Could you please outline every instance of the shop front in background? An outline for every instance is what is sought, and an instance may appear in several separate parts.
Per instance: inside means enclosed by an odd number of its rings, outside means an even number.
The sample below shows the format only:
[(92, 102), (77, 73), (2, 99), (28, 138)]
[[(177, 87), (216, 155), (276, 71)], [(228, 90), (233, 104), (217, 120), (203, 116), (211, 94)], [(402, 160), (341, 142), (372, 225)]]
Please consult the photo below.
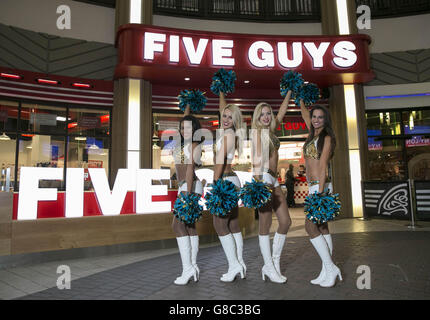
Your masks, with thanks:
[(411, 180), (430, 180), (430, 108), (420, 108), (410, 109), (394, 110), (369, 111), (366, 113), (368, 138), (369, 160), (369, 170), (370, 180), (388, 181), (413, 179)]
[[(87, 172), (88, 168), (104, 168), (108, 173), (109, 161), (109, 147), (110, 109), (88, 108), (57, 104), (53, 105), (5, 100), (0, 100), (0, 158), (1, 170), (0, 193), (19, 191), (20, 167), (39, 167), (64, 168), (64, 179), (67, 168), (82, 168), (86, 169), (85, 190), (91, 190), (92, 186)], [(56, 188), (61, 191), (65, 188), (65, 179), (56, 181), (50, 180), (40, 180), (40, 187)]]
[(370, 111), (366, 113), (367, 123), (369, 158), (369, 171), (370, 181), (363, 181), (363, 195), (365, 212), (366, 216), (384, 217), (411, 220), (415, 219), (424, 220), (430, 219), (430, 108), (414, 108), (390, 110)]

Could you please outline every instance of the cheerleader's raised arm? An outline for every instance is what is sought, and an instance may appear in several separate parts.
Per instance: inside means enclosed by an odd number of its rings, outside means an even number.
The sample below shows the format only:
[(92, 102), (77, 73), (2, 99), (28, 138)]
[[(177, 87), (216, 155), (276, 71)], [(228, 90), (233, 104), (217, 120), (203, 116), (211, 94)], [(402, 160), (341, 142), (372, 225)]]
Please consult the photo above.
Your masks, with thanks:
[(300, 103), (301, 115), (308, 129), (312, 128), (311, 127), (310, 113), (309, 111), (306, 107), (302, 99), (300, 99)]
[(292, 93), (291, 89), (290, 91), (289, 89), (280, 107), (276, 117), (278, 124), (282, 123), (284, 117), (288, 109), (288, 106)]

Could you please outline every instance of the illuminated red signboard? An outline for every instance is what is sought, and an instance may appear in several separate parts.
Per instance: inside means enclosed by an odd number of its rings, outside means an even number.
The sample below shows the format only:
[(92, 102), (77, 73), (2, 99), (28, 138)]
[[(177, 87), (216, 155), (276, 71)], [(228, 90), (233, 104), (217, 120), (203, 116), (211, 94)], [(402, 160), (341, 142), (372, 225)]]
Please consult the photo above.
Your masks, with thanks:
[(116, 40), (118, 51), (118, 62), (115, 72), (115, 79), (128, 77), (145, 79), (153, 83), (176, 84), (183, 81), (185, 77), (190, 78), (189, 85), (208, 85), (214, 72), (220, 68), (234, 69), (237, 74), (239, 87), (246, 79), (254, 86), (267, 88), (279, 85), (279, 80), (284, 72), (293, 69), (301, 73), (306, 80), (317, 84), (322, 87), (344, 83), (360, 83), (370, 81), (375, 76), (370, 68), (368, 48), (371, 39), (366, 35), (330, 36), (287, 36), (257, 35), (193, 31), (134, 24), (120, 26)]

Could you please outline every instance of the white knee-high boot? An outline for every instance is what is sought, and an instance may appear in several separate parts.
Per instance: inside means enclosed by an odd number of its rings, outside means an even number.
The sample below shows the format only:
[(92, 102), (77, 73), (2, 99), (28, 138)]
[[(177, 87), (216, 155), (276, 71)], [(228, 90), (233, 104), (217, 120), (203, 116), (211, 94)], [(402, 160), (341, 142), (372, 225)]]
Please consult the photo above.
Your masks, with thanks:
[(243, 237), (241, 232), (237, 232), (239, 233), (234, 233), (232, 234), (234, 238), (236, 247), (237, 257), (239, 262), (242, 266), (244, 271), (244, 275), (246, 278), (246, 266), (243, 259)]
[(191, 262), (194, 268), (196, 269), (197, 273), (197, 277), (199, 280), (199, 275), (200, 271), (197, 265), (197, 256), (199, 249), (199, 236), (197, 235), (193, 236), (190, 236), (191, 252)]
[(244, 278), (244, 273), (243, 268), (239, 261), (238, 261), (235, 242), (234, 238), (231, 233), (224, 236), (219, 236), (219, 238), (226, 256), (228, 263), (228, 272), (219, 279), (224, 282), (232, 282), (236, 278), (237, 274), (240, 274), (242, 279)]
[[(322, 264), (322, 268), (320, 273), (318, 277), (317, 278), (310, 281), (313, 284), (318, 285), (324, 280), (325, 276), (325, 268), (323, 262)], [(333, 251), (333, 246), (332, 239), (330, 234), (325, 235), (324, 233), (323, 235), (324, 239), (325, 239), (329, 249), (330, 254), (332, 257)]]
[(194, 277), (194, 281), (197, 281), (197, 273), (191, 262), (191, 245), (189, 236), (185, 236), (176, 238), (178, 245), (183, 268), (182, 275), (173, 282), (177, 285), (184, 285), (189, 282), (190, 278)]
[(278, 272), (277, 272), (273, 263), (271, 252), (270, 239), (269, 235), (259, 235), (259, 243), (264, 262), (264, 265), (262, 269), (262, 279), (265, 280), (265, 276), (268, 276), (271, 281), (277, 283), (285, 283), (286, 281), (285, 279), (280, 276)]
[(273, 239), (272, 256), (274, 266), (276, 270), (283, 279), (287, 280), (287, 277), (286, 277), (281, 274), (280, 267), (280, 259), (284, 245), (286, 239), (286, 235), (284, 234), (280, 234), (276, 232)]
[(342, 280), (340, 269), (334, 264), (331, 258), (328, 246), (326, 241), (322, 235), (317, 237), (310, 240), (320, 257), (324, 265), (325, 271), (325, 276), (320, 285), (322, 287), (330, 287), (334, 286), (337, 277)]

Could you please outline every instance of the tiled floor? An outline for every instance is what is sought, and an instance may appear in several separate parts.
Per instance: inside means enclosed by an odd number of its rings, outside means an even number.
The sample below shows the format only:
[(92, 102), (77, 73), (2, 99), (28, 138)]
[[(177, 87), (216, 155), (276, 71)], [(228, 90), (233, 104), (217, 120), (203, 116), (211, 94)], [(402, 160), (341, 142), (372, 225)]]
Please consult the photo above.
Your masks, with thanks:
[[(248, 266), (248, 275), (246, 280), (241, 280), (229, 285), (219, 282), (219, 276), (226, 271), (226, 261), (225, 256), (218, 242), (201, 246), (198, 261), (201, 271), (200, 281), (184, 287), (174, 286), (172, 282), (180, 272), (180, 260), (177, 248), (138, 252), (126, 254), (44, 263), (0, 270), (0, 299), (7, 299), (171, 299), (175, 299), (179, 296), (197, 299), (253, 299), (254, 294), (263, 299), (306, 299), (310, 298), (323, 299), (361, 299), (430, 298), (430, 222), (418, 222), (423, 227), (412, 230), (407, 227), (408, 221), (374, 219), (365, 221), (354, 219), (341, 219), (330, 223), (330, 230), (333, 235), (335, 250), (335, 260), (345, 274), (343, 283), (337, 285), (338, 290), (332, 291), (310, 285), (308, 281), (317, 275), (320, 261), (311, 245), (303, 227), (304, 220), (302, 208), (292, 208), (290, 212), (293, 224), (287, 237), (287, 244), (284, 250), (281, 262), (286, 268), (288, 283), (282, 287), (261, 280), (260, 272), (262, 261), (256, 233), (248, 235), (245, 240), (244, 258)], [(360, 265), (370, 265), (372, 272), (372, 290), (357, 290), (355, 281), (358, 276), (356, 268)], [(59, 275), (57, 268), (61, 265), (67, 265), (71, 271), (71, 289), (59, 290), (56, 285)], [(276, 231), (277, 223), (275, 218), (271, 232)]]

